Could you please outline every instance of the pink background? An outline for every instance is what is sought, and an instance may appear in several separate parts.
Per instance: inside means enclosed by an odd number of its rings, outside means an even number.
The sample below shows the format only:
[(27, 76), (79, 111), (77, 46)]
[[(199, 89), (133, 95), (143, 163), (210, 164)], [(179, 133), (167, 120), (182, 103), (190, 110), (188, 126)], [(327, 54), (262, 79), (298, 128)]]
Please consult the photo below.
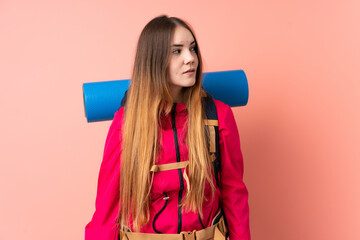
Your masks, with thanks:
[(281, 240), (316, 239), (339, 240), (360, 239), (360, 113), (359, 108), (360, 68), (360, 4), (359, 0), (337, 1), (208, 1), (125, 1), (37, 0), (0, 0), (0, 109), (1, 113), (0, 136), (0, 239), (60, 239), (83, 239), (85, 225), (93, 215), (97, 180), (105, 139), (110, 122), (87, 123), (84, 114), (81, 83), (129, 78), (137, 39), (143, 27), (150, 19), (163, 13), (188, 20), (195, 30), (205, 62), (205, 71), (243, 69), (247, 75), (250, 89), (249, 103), (246, 107), (233, 109), (237, 120), (245, 163), (245, 180), (250, 194), (251, 230), (253, 239)]

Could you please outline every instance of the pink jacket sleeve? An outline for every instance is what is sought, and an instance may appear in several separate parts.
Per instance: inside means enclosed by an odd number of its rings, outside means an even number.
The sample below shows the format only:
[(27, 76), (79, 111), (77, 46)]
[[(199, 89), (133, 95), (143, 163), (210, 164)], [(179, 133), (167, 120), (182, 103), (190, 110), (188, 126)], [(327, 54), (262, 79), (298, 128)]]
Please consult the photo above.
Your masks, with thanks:
[(117, 112), (115, 113), (114, 118), (109, 130), (107, 137), (101, 166), (98, 181), (98, 186), (96, 200), (96, 209), (91, 221), (85, 226), (85, 240), (117, 240), (118, 231), (115, 226), (115, 222), (119, 207), (119, 188), (120, 166), (121, 132), (121, 128), (123, 116), (123, 107)]
[(240, 147), (240, 141), (237, 126), (231, 108), (227, 105), (219, 101), (216, 101), (217, 111), (218, 111), (219, 129), (219, 139), (221, 159), (221, 164), (220, 187), (222, 203), (222, 208), (226, 217), (230, 240), (250, 240), (249, 215), (248, 196), (248, 192), (243, 180), (243, 159)]

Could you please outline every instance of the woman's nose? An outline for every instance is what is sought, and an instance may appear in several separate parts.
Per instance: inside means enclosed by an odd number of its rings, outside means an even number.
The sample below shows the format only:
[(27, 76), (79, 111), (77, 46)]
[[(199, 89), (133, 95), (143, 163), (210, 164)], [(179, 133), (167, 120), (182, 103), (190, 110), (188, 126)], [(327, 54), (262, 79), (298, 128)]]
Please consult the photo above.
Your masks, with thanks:
[(185, 57), (184, 62), (186, 64), (193, 63), (195, 61), (195, 57), (197, 57), (193, 55), (196, 55), (192, 53), (194, 52), (192, 52), (188, 50), (189, 51), (186, 51), (185, 55), (184, 59)]

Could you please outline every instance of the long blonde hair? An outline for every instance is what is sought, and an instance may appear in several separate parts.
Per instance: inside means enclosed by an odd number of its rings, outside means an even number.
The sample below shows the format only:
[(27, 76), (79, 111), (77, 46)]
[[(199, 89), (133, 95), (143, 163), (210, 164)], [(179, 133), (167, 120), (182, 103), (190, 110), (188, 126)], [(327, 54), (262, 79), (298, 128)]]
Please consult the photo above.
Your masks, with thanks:
[[(122, 226), (128, 226), (132, 218), (132, 224), (131, 228), (137, 231), (149, 221), (149, 199), (153, 176), (150, 172), (150, 168), (155, 162), (158, 154), (160, 134), (159, 121), (161, 115), (170, 113), (173, 103), (168, 82), (168, 68), (170, 56), (170, 47), (175, 28), (181, 26), (189, 30), (196, 41), (195, 36), (189, 25), (180, 19), (164, 15), (153, 19), (145, 26), (139, 38), (137, 48), (132, 77), (132, 82), (128, 92), (125, 108), (125, 115), (122, 133), (122, 145), (120, 179), (120, 195), (119, 210), (117, 222)], [(205, 93), (201, 86), (202, 68), (202, 62), (198, 45), (196, 42), (196, 51), (199, 61), (196, 73), (196, 83), (192, 87), (184, 88), (184, 97), (188, 112), (187, 129), (187, 143), (189, 155), (189, 164), (186, 169), (188, 189), (187, 193), (182, 204), (187, 211), (199, 212), (202, 216), (202, 206), (204, 199), (204, 192), (206, 181), (210, 184), (213, 193), (215, 187), (212, 180), (212, 168), (208, 150), (203, 120), (205, 114), (202, 103)]]

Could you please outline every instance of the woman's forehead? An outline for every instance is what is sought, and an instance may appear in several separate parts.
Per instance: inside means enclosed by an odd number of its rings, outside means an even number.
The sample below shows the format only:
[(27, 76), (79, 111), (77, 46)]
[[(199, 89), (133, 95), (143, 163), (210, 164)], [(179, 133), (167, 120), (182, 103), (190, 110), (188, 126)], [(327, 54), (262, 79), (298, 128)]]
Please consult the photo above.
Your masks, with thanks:
[(188, 45), (192, 44), (195, 40), (193, 36), (189, 30), (184, 27), (180, 26), (178, 26), (175, 28), (174, 35), (172, 40), (172, 44), (179, 45)]

